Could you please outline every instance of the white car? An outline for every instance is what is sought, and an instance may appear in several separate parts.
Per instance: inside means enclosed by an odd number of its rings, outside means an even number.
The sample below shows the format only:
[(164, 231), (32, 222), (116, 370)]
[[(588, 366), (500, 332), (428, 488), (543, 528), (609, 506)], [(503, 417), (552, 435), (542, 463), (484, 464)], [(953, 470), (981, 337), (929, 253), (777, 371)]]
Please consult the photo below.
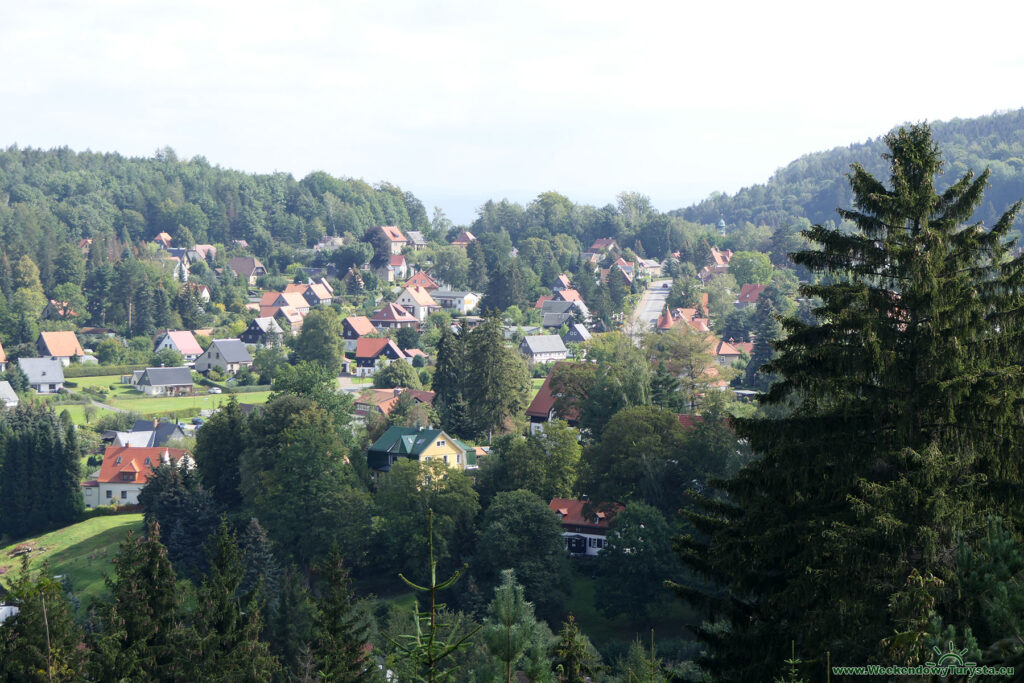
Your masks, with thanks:
[(210, 387), (209, 389), (209, 393), (212, 394), (221, 394), (223, 390), (219, 387)]

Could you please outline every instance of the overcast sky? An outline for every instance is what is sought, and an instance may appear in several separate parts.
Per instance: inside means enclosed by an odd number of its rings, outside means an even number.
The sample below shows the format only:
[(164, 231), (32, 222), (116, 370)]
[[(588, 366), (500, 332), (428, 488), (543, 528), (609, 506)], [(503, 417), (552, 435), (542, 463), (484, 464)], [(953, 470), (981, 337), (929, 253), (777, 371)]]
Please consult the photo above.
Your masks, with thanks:
[(1024, 106), (1024, 43), (1020, 39), (1022, 3), (759, 1), (714, 2), (435, 0), (146, 1), (131, 0), (33, 1), (0, 4), (0, 146), (68, 147), (146, 156), (167, 145), (184, 158), (202, 154), (213, 164), (255, 172), (286, 171), (300, 178), (314, 169), (375, 183), (385, 179), (415, 193), (429, 209), (438, 205), (457, 222), (468, 222), (486, 198), (527, 201), (553, 189), (578, 202), (605, 205), (624, 189), (647, 194), (662, 211), (687, 206), (716, 190), (730, 192), (761, 181), (800, 155), (875, 137), (901, 122), (970, 117)]

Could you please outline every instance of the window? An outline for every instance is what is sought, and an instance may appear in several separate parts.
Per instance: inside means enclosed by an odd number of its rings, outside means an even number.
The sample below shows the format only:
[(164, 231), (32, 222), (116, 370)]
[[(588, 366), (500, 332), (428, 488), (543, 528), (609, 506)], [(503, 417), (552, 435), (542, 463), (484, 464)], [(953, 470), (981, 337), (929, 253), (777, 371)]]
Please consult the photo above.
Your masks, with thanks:
[(461, 453), (457, 453), (459, 454), (456, 454), (456, 460), (457, 464), (461, 464), (462, 461), (461, 458), (462, 457)]
[(112, 497), (112, 490), (107, 490), (106, 493), (106, 497), (107, 499), (111, 499)]
[(145, 464), (148, 466), (151, 466), (151, 459), (147, 457), (145, 460)]
[(117, 465), (120, 465), (122, 462), (122, 458), (119, 456), (118, 456), (115, 461), (116, 466)]
[(448, 455), (444, 455), (446, 456), (443, 456), (444, 464), (447, 465), (448, 465)]
[(129, 493), (125, 490), (123, 490), (120, 492), (120, 496), (122, 500), (126, 500), (127, 498), (127, 493)]
[(124, 472), (122, 473), (121, 474), (121, 480), (124, 481), (134, 481), (134, 473), (128, 472)]
[(436, 442), (436, 446), (441, 447), (445, 446), (446, 445), (446, 441), (444, 440), (439, 440)]

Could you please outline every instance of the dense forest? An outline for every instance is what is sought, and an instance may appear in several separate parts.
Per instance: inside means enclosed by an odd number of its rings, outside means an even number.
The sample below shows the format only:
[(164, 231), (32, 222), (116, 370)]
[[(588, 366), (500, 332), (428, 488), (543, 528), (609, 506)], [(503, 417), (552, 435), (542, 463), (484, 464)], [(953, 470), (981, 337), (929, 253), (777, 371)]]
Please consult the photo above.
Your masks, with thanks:
[[(863, 142), (803, 156), (777, 171), (766, 183), (743, 188), (733, 196), (717, 193), (691, 207), (672, 212), (694, 222), (712, 225), (723, 219), (728, 226), (742, 225), (747, 222), (775, 227), (787, 226), (805, 217), (815, 224), (836, 219), (836, 208), (850, 206), (853, 197), (847, 177), (852, 162), (862, 163), (871, 174), (885, 174), (887, 162), (881, 155), (887, 150), (882, 136)], [(957, 119), (931, 124), (933, 134), (946, 162), (939, 176), (939, 186), (947, 185), (968, 170), (979, 173), (987, 168), (991, 170), (990, 186), (973, 219), (993, 225), (1004, 207), (1019, 199), (1024, 178), (1024, 109), (971, 119)]]

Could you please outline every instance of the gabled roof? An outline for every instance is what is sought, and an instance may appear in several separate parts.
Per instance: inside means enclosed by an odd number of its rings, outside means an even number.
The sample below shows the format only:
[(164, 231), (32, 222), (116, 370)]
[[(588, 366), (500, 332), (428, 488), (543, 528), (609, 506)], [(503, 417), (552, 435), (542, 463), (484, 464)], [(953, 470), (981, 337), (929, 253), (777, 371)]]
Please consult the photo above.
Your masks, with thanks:
[(246, 277), (251, 277), (258, 268), (263, 268), (265, 271), (265, 267), (256, 257), (233, 257), (228, 260), (228, 266), (236, 275)]
[(552, 288), (559, 287), (563, 289), (567, 289), (572, 287), (571, 281), (568, 275), (564, 274), (560, 274), (556, 279), (554, 285), (553, 283)]
[(123, 472), (133, 474), (133, 482), (138, 483), (145, 483), (151, 475), (154, 468), (164, 463), (172, 463), (177, 464), (184, 458), (191, 455), (184, 449), (175, 449), (160, 447), (150, 447), (108, 446), (105, 451), (98, 479), (98, 483), (125, 483), (121, 476)]
[(397, 226), (380, 226), (380, 228), (391, 242), (397, 242), (406, 243), (408, 240)]
[(19, 367), (28, 380), (29, 384), (46, 384), (63, 383), (65, 380), (63, 372), (63, 367), (60, 361), (52, 358), (19, 358), (17, 362)]
[(678, 414), (677, 417), (679, 423), (684, 429), (689, 430), (696, 428), (696, 426), (704, 421), (704, 417), (701, 415)]
[(551, 353), (566, 353), (567, 349), (562, 340), (558, 335), (545, 335), (525, 336), (522, 343), (530, 354)]
[(428, 289), (437, 289), (441, 286), (425, 271), (419, 271), (406, 280), (402, 287), (419, 286)]
[(192, 386), (193, 383), (190, 369), (186, 367), (175, 367), (171, 368), (147, 368), (143, 373), (138, 382), (139, 385), (150, 386)]
[(174, 348), (182, 354), (186, 356), (193, 355), (197, 356), (202, 354), (203, 350), (191, 331), (179, 330), (177, 331), (167, 331), (164, 337), (169, 338)]
[(416, 390), (400, 387), (392, 389), (370, 389), (361, 393), (355, 401), (356, 413), (365, 412), (359, 405), (376, 406), (386, 416), (393, 410), (402, 394), (408, 393), (415, 402), (432, 404), (436, 393), (432, 391)]
[(577, 290), (570, 288), (559, 291), (555, 296), (555, 299), (569, 302), (576, 301), (582, 302), (583, 300), (580, 294)]
[(8, 381), (0, 381), (0, 403), (19, 403), (19, 398)]
[(421, 231), (412, 231), (410, 230), (407, 234), (408, 239), (409, 243), (417, 246), (421, 246), (427, 244), (425, 237)]
[(428, 290), (417, 286), (405, 288), (404, 294), (406, 294), (420, 307), (438, 306), (437, 302), (432, 298)]
[(405, 357), (405, 355), (392, 339), (384, 338), (375, 338), (363, 337), (357, 340), (356, 359), (374, 359), (380, 356), (389, 346), (399, 359)]
[(535, 304), (534, 308), (543, 310), (546, 302), (554, 300), (554, 295), (541, 295)]
[(65, 357), (84, 356), (85, 353), (73, 331), (52, 331), (50, 332), (40, 332), (40, 339), (47, 355), (58, 357)]
[[(555, 402), (555, 398), (550, 387), (550, 381), (555, 370), (561, 366), (567, 364), (566, 360), (561, 362), (556, 362), (547, 376), (538, 392), (526, 410), (526, 416), (547, 419)], [(558, 416), (569, 421), (576, 420), (578, 416), (575, 413)]]
[(749, 304), (756, 304), (767, 286), (768, 285), (754, 284), (743, 284), (737, 300), (738, 303)]
[(380, 322), (419, 322), (418, 318), (411, 314), (403, 306), (393, 303), (389, 303), (382, 309), (374, 314), (370, 321), (375, 323)]
[(459, 246), (465, 246), (469, 244), (477, 239), (472, 233), (467, 230), (463, 230), (456, 238), (452, 243), (452, 245)]
[(150, 447), (157, 447), (165, 445), (170, 439), (184, 435), (179, 426), (172, 422), (165, 422), (157, 420), (137, 420), (126, 436), (130, 441), (124, 445), (134, 445)]
[[(227, 338), (213, 340), (210, 348), (216, 348), (227, 363), (245, 363), (252, 362), (252, 357), (245, 344), (238, 339), (234, 338)], [(208, 348), (207, 353), (210, 353)]]
[(406, 266), (406, 260), (403, 254), (393, 254), (389, 256), (389, 266), (394, 267), (401, 267)]
[(573, 332), (582, 339), (586, 341), (592, 338), (591, 334), (583, 324), (579, 323), (573, 323), (570, 327), (570, 331), (567, 336)]
[(740, 356), (740, 351), (730, 343), (725, 341), (719, 341), (714, 350), (715, 355), (722, 356)]
[(171, 237), (167, 232), (161, 231), (153, 240), (162, 244), (166, 247), (173, 241)]
[[(618, 513), (626, 509), (621, 504), (615, 504), (610, 506), (600, 505), (592, 506), (586, 501), (561, 498), (553, 498), (549, 504), (549, 508), (559, 515), (563, 525), (586, 526), (603, 529), (607, 529), (610, 523)], [(591, 509), (585, 510), (585, 506)]]
[(451, 437), (441, 430), (435, 429), (423, 429), (392, 426), (376, 441), (368, 448), (371, 452), (418, 456), (437, 439), (442, 438), (452, 441)]
[(612, 238), (598, 238), (593, 242), (588, 251), (595, 252), (613, 248), (618, 248), (616, 241)]
[(255, 318), (249, 325), (259, 328), (264, 334), (282, 334), (283, 331), (274, 318), (269, 316)]
[(348, 316), (343, 320), (343, 324), (347, 324), (355, 333), (361, 336), (372, 334), (377, 331), (368, 317), (364, 316)]

